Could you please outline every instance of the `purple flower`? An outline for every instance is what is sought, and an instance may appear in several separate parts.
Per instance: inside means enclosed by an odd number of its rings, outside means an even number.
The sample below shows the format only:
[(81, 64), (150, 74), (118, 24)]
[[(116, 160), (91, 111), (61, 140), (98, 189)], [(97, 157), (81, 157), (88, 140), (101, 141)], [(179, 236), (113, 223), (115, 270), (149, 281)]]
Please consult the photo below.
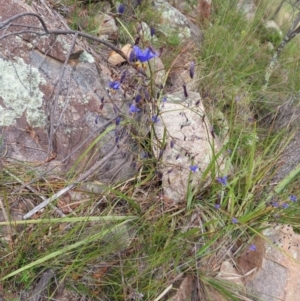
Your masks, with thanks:
[(194, 69), (195, 65), (194, 62), (191, 62), (190, 67), (190, 71), (189, 69), (191, 79), (195, 78), (194, 77)]
[(183, 83), (183, 87), (184, 95), (187, 99), (188, 98), (188, 94), (186, 85), (184, 84)]
[(132, 61), (136, 60), (136, 56), (134, 51), (132, 50), (130, 53), (129, 58), (129, 62), (134, 62)]
[(217, 181), (224, 186), (228, 185), (227, 184), (227, 180), (228, 176), (222, 176), (224, 177), (219, 177), (218, 176)]
[(141, 95), (139, 94), (137, 94), (135, 98), (135, 102), (138, 103), (139, 103), (141, 99)]
[(238, 223), (238, 219), (234, 217), (232, 219), (232, 223), (237, 224)]
[(118, 126), (120, 124), (121, 118), (119, 115), (116, 119), (115, 124), (116, 122), (116, 126)]
[(152, 121), (155, 123), (156, 123), (160, 120), (159, 119), (157, 115), (153, 115), (152, 117)]
[(220, 209), (220, 204), (215, 204), (214, 206), (216, 210)]
[(165, 97), (167, 96), (163, 97), (162, 101), (164, 104), (167, 100), (167, 97)]
[(297, 202), (297, 197), (294, 195), (290, 195), (289, 198), (292, 202)]
[(256, 251), (257, 249), (256, 245), (255, 244), (252, 244), (251, 246), (250, 244), (249, 251)]
[(135, 113), (140, 112), (140, 109), (136, 107), (136, 105), (135, 104), (131, 104), (129, 109), (130, 113)]
[(152, 38), (155, 34), (155, 29), (152, 25), (150, 28), (150, 34)]
[(172, 140), (170, 142), (170, 147), (173, 148), (175, 144), (175, 142), (176, 141)]
[(286, 203), (283, 203), (282, 206), (283, 209), (286, 209), (290, 206)]
[(198, 172), (199, 171), (199, 167), (196, 165), (192, 165), (191, 167), (190, 165), (190, 170), (194, 173)]
[(158, 56), (158, 53), (152, 51), (149, 47), (144, 50), (143, 50), (139, 47), (138, 46), (134, 46), (133, 49), (135, 56), (141, 63), (145, 62), (153, 58)]
[(124, 4), (123, 6), (122, 2), (118, 7), (118, 12), (119, 14), (123, 14), (125, 10)]
[(273, 203), (272, 201), (272, 205), (274, 208), (278, 208), (279, 206), (278, 202), (274, 201)]
[(117, 90), (120, 88), (121, 84), (119, 81), (114, 81), (109, 83), (109, 87), (112, 89)]

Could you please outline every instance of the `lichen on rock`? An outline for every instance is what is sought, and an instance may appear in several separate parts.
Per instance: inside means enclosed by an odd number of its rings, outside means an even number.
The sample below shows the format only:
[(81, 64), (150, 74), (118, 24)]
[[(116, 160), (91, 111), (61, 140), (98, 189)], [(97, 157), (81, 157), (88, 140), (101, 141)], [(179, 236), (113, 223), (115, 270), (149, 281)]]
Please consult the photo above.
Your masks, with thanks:
[(16, 119), (25, 114), (28, 122), (32, 126), (44, 126), (46, 123), (45, 112), (41, 109), (43, 98), (43, 94), (38, 85), (46, 83), (43, 77), (41, 77), (38, 69), (32, 66), (30, 67), (26, 64), (24, 62), (22, 58), (17, 58), (16, 62), (4, 60), (0, 58), (0, 75), (1, 79), (0, 84), (0, 97), (2, 98), (2, 102), (0, 106), (0, 113), (1, 117), (0, 122), (0, 126), (16, 125)]

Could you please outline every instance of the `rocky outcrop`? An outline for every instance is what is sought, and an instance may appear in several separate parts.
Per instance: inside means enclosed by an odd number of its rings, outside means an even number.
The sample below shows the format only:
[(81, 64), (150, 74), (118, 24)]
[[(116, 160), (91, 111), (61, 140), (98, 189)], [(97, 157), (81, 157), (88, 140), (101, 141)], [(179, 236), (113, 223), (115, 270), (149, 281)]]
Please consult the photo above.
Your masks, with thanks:
[[(42, 26), (36, 17), (28, 15), (18, 19), (19, 27), (11, 26), (0, 34), (10, 35), (0, 40), (0, 97), (1, 155), (11, 162), (27, 162), (36, 169), (46, 171), (55, 166), (55, 173), (68, 171), (76, 166), (76, 173), (83, 168), (87, 168), (106, 155), (119, 143), (119, 147), (111, 159), (102, 166), (102, 170), (99, 174), (99, 179), (105, 181), (125, 179), (133, 175), (134, 171), (132, 165), (134, 144), (131, 140), (129, 132), (121, 124), (115, 125), (116, 118), (132, 117), (126, 104), (127, 100), (121, 86), (116, 90), (109, 88), (109, 83), (116, 79), (120, 79), (121, 75), (112, 70), (102, 61), (99, 65), (99, 55), (89, 49), (88, 44), (69, 35), (45, 35), (41, 36), (29, 33), (17, 34), (20, 30), (25, 30), (30, 26)], [(1, 20), (3, 21), (17, 14), (26, 12), (42, 14), (48, 29), (66, 29), (59, 16), (45, 7), (29, 6), (21, 1), (0, 1), (1, 7)], [(86, 156), (80, 159), (80, 164), (76, 161), (84, 151)], [(102, 54), (108, 52), (108, 48), (103, 48)]]

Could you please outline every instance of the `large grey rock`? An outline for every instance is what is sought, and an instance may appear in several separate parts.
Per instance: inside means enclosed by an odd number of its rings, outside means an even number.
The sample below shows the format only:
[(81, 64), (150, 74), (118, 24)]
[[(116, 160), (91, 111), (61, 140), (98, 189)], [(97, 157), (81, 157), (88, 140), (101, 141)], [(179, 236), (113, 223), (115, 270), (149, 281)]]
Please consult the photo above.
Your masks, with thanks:
[[(129, 116), (128, 106), (121, 87), (115, 94), (108, 91), (108, 83), (113, 79), (117, 79), (122, 75), (111, 77), (110, 69), (103, 63), (99, 65), (96, 61), (99, 57), (92, 56), (88, 51), (88, 45), (78, 39), (72, 52), (68, 63), (64, 65), (65, 60), (72, 43), (72, 36), (44, 36), (40, 37), (33, 34), (21, 34), (8, 36), (0, 41), (0, 101), (1, 155), (5, 155), (5, 159), (14, 162), (28, 162), (35, 169), (45, 171), (52, 167), (56, 167), (55, 173), (69, 171), (79, 157), (86, 149), (90, 148), (75, 169), (77, 173), (92, 166), (114, 148), (119, 141), (123, 141), (116, 153), (103, 167), (98, 177), (101, 181), (107, 182), (113, 180), (125, 179), (133, 175), (135, 171), (132, 165), (134, 144), (130, 139), (127, 131), (119, 124), (116, 130), (114, 127), (116, 115)], [(0, 0), (1, 9), (0, 16), (2, 21), (16, 14), (24, 12), (36, 12), (34, 6), (30, 7), (21, 1), (8, 1)], [(60, 18), (44, 6), (40, 6), (38, 10), (49, 28), (61, 28)], [(32, 16), (27, 16), (16, 20), (20, 24), (26, 24), (26, 26), (40, 26), (38, 19)], [(16, 32), (18, 28), (12, 26), (6, 29), (5, 34)], [(103, 137), (96, 139), (104, 132)], [(126, 136), (125, 140), (121, 139)]]
[[(212, 161), (215, 160), (215, 168), (212, 168), (216, 175), (221, 175), (226, 172), (223, 157), (219, 153), (221, 147), (217, 137), (211, 133), (211, 126), (205, 114), (205, 110), (199, 93), (188, 91), (188, 98), (184, 97), (183, 90), (166, 96), (166, 101), (162, 102), (160, 109), (160, 115), (154, 124), (155, 136), (158, 139), (153, 142), (154, 152), (157, 158), (161, 160), (159, 168), (162, 173), (162, 184), (165, 196), (176, 202), (181, 202), (185, 200), (188, 189), (195, 190), (205, 186), (209, 179), (210, 171), (207, 176), (203, 176)], [(191, 166), (197, 166), (197, 170), (192, 171)]]
[(265, 239), (257, 238), (255, 244), (258, 250), (252, 251), (247, 250), (238, 260), (239, 269), (243, 275), (251, 275), (251, 277), (245, 277), (248, 296), (255, 300), (274, 301), (272, 300), (295, 301), (299, 300), (300, 290), (299, 280), (300, 274), (299, 262), (300, 256), (300, 235), (295, 233), (290, 225), (280, 225), (276, 224), (263, 231)]

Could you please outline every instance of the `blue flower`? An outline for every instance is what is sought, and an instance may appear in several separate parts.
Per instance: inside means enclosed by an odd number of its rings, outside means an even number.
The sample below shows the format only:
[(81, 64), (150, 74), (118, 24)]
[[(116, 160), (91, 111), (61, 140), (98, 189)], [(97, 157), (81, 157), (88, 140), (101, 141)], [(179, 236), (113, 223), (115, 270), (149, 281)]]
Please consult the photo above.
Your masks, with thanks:
[(123, 6), (122, 2), (118, 7), (118, 12), (119, 14), (123, 14), (125, 10), (124, 4)]
[(135, 104), (131, 104), (129, 109), (130, 113), (135, 113), (140, 112), (140, 109), (135, 106)]
[(251, 246), (250, 244), (249, 251), (256, 251), (257, 249), (256, 245), (255, 244), (252, 244)]
[(117, 90), (120, 88), (121, 84), (119, 81), (114, 81), (109, 83), (109, 87), (112, 89)]
[(153, 115), (152, 117), (152, 121), (155, 123), (157, 123), (159, 121), (159, 117), (157, 115)]
[(286, 203), (283, 203), (282, 206), (283, 209), (286, 209), (290, 206)]
[(191, 167), (190, 165), (190, 170), (195, 173), (199, 171), (199, 167), (196, 165), (192, 165)]
[(214, 205), (215, 209), (218, 209), (216, 210), (220, 209), (220, 204), (216, 204)]
[(167, 97), (165, 97), (167, 96), (163, 97), (162, 101), (164, 104), (167, 100)]
[(116, 126), (118, 126), (120, 124), (121, 118), (119, 115), (116, 119), (115, 124), (116, 122)]
[(292, 202), (297, 202), (297, 197), (294, 195), (290, 195), (289, 198)]
[(152, 38), (155, 34), (155, 29), (152, 25), (150, 28), (150, 34)]
[(272, 205), (274, 208), (278, 208), (279, 206), (278, 202), (274, 201), (273, 203), (272, 201)]
[(224, 186), (228, 185), (227, 184), (227, 180), (228, 176), (222, 176), (224, 177), (219, 177), (218, 176), (217, 181)]
[(134, 53), (136, 58), (142, 63), (147, 61), (153, 58), (158, 56), (158, 54), (153, 52), (150, 48), (145, 48), (147, 49), (143, 50), (139, 47), (137, 46), (133, 46)]
[(137, 94), (135, 98), (135, 102), (138, 103), (139, 103), (141, 99), (141, 95), (139, 94)]
[(234, 217), (232, 219), (232, 223), (237, 224), (238, 223), (238, 219)]

